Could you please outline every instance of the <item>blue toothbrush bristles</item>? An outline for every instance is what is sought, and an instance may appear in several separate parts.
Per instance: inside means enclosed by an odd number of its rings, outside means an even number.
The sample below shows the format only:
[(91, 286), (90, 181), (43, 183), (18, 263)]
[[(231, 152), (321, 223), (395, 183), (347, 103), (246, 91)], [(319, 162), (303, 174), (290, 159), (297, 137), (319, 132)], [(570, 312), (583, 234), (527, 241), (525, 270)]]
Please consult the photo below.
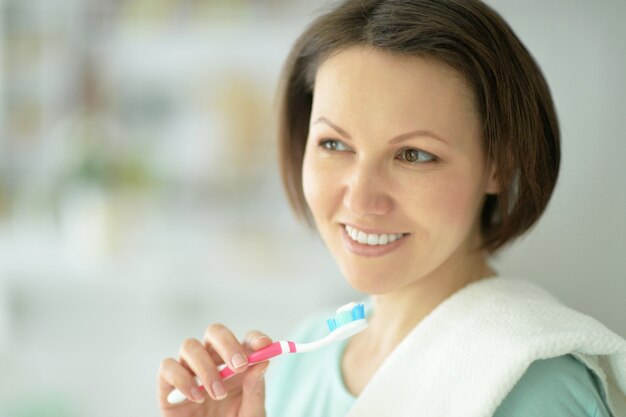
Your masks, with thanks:
[(364, 319), (365, 317), (364, 309), (364, 305), (362, 304), (358, 304), (353, 308), (351, 312), (352, 314), (352, 319), (355, 320)]
[(364, 308), (364, 304), (355, 304), (352, 309), (348, 310), (341, 311), (337, 313), (335, 318), (328, 319), (327, 322), (328, 327), (331, 332), (342, 326), (354, 321), (365, 318)]
[(331, 332), (338, 328), (336, 320), (333, 317), (332, 319), (328, 319), (327, 322), (328, 327)]

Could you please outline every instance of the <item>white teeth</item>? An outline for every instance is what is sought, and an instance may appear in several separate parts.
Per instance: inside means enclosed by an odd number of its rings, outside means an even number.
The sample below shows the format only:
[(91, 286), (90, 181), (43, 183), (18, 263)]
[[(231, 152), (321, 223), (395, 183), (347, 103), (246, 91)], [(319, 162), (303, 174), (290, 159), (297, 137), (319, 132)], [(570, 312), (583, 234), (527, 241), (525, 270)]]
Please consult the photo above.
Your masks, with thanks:
[(403, 237), (405, 234), (401, 233), (397, 234), (367, 234), (350, 226), (345, 225), (345, 229), (348, 234), (353, 240), (358, 242), (362, 244), (373, 245), (385, 245)]

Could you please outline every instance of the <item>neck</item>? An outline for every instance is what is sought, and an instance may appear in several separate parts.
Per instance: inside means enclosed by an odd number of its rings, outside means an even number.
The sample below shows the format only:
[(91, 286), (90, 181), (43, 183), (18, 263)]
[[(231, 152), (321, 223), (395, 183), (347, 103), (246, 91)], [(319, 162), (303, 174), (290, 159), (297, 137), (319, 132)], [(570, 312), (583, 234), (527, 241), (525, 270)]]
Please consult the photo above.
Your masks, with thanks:
[(475, 252), (470, 255), (466, 254), (460, 259), (451, 259), (439, 268), (428, 275), (410, 285), (391, 293), (373, 296), (373, 313), (369, 321), (369, 328), (362, 333), (359, 344), (367, 349), (371, 354), (386, 356), (395, 348), (410, 331), (444, 300), (468, 284), (496, 275), (495, 271), (488, 265), (486, 255), (482, 252)]

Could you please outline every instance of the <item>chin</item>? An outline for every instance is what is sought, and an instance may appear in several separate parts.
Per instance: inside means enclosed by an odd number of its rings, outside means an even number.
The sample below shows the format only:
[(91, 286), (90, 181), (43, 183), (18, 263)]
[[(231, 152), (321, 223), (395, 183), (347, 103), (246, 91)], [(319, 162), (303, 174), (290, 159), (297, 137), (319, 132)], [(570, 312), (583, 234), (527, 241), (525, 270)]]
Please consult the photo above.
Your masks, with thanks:
[(382, 295), (391, 292), (399, 286), (390, 279), (388, 274), (376, 274), (371, 271), (368, 273), (358, 273), (354, 271), (346, 271), (342, 268), (342, 273), (344, 277), (350, 285), (352, 287), (359, 292), (371, 295)]

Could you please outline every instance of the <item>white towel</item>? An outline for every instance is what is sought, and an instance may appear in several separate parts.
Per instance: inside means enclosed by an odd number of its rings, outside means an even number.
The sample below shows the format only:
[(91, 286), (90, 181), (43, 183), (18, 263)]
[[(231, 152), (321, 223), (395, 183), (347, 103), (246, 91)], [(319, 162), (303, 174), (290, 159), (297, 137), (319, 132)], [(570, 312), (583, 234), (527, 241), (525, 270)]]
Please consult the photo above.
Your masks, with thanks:
[(593, 318), (569, 308), (541, 287), (528, 281), (507, 278), (493, 277), (469, 284), (445, 300), (414, 328), (387, 359), (362, 392), (347, 417), (490, 417), (533, 361), (571, 354), (578, 358), (597, 374), (607, 395), (607, 403), (614, 417), (626, 417), (626, 341)]

